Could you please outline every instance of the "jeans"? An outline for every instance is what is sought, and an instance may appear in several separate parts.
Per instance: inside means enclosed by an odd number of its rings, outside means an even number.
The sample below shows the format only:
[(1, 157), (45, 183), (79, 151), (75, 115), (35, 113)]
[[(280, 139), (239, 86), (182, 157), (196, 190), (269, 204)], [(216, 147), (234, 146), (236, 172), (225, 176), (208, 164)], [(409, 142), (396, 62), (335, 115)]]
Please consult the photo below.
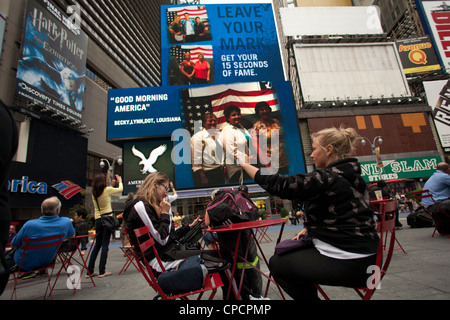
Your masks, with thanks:
[(101, 248), (100, 262), (99, 267), (99, 273), (100, 275), (105, 273), (105, 271), (110, 241), (111, 233), (109, 230), (104, 228), (101, 222), (101, 218), (95, 220), (95, 224), (96, 236), (95, 244), (92, 250), (88, 266), (88, 270), (91, 274), (94, 272), (95, 262), (98, 254)]

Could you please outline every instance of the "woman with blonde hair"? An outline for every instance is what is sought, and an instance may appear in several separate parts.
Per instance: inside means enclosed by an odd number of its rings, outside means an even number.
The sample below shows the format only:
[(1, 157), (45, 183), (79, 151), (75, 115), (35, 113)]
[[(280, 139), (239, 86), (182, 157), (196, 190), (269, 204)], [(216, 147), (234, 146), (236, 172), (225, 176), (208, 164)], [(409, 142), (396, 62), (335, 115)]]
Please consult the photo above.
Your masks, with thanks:
[[(130, 241), (134, 246), (137, 256), (142, 260), (142, 255), (135, 235), (133, 231), (144, 226), (148, 226), (152, 237), (155, 241), (155, 247), (164, 265), (165, 269), (169, 269), (175, 267), (184, 259), (190, 256), (199, 254), (204, 251), (198, 250), (184, 250), (180, 249), (174, 239), (179, 239), (189, 231), (191, 227), (197, 223), (199, 218), (189, 225), (182, 226), (175, 231), (174, 220), (170, 209), (170, 205), (166, 200), (169, 189), (169, 178), (166, 174), (159, 172), (155, 172), (148, 175), (139, 188), (136, 193), (133, 200), (128, 203), (123, 213), (124, 225), (130, 237)], [(152, 268), (158, 273), (162, 271), (153, 253), (153, 250), (147, 250), (145, 256)]]
[(361, 169), (358, 160), (350, 157), (354, 150), (354, 146), (359, 137), (353, 128), (328, 128), (312, 134), (312, 158), (317, 169), (309, 173), (288, 176), (274, 175), (262, 175), (258, 168), (251, 166), (246, 160), (241, 166), (253, 179), (269, 193), (287, 199), (303, 201), (305, 205), (305, 228), (294, 239), (312, 238), (310, 245), (294, 251), (282, 254), (275, 254), (270, 260), (270, 269), (279, 285), (295, 300), (311, 300), (318, 299), (316, 284), (357, 287), (366, 285), (368, 277), (367, 268), (375, 263), (377, 248), (379, 240), (367, 190), (367, 186), (361, 175)]

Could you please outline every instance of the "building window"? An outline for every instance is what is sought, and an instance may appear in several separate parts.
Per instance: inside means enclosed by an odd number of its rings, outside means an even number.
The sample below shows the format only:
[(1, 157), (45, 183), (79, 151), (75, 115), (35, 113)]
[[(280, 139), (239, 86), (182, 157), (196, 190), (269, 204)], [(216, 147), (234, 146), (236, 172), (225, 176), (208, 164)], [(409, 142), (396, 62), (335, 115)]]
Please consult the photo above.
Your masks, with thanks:
[(115, 87), (100, 75), (98, 74), (87, 66), (86, 71), (86, 76), (93, 80), (96, 83), (101, 87), (106, 90), (112, 89), (115, 88)]

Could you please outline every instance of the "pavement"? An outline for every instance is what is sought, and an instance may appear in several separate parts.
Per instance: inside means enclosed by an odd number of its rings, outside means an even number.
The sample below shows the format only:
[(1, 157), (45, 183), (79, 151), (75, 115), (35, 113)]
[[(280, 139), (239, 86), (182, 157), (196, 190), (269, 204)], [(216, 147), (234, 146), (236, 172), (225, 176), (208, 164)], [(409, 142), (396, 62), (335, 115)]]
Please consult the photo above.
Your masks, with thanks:
[[(407, 225), (405, 214), (399, 218), (404, 227), (396, 232), (397, 239), (406, 253), (398, 247), (394, 254), (388, 271), (381, 284), (381, 288), (376, 291), (371, 300), (386, 301), (390, 300), (403, 301), (437, 301), (450, 300), (450, 237), (437, 234), (432, 238), (433, 228), (412, 228)], [(67, 275), (62, 274), (56, 285), (57, 290), (53, 292), (53, 301), (63, 301), (82, 300), (86, 302), (119, 300), (123, 301), (152, 300), (155, 293), (132, 264), (122, 275), (118, 275), (126, 260), (120, 248), (121, 242), (117, 240), (111, 243), (106, 270), (114, 273), (110, 276), (102, 278), (94, 277), (95, 287), (90, 283), (81, 283), (81, 288), (75, 292), (67, 289), (69, 279)], [(339, 287), (323, 287), (326, 292), (332, 300), (347, 301), (356, 301), (360, 299), (353, 290)], [(285, 310), (291, 307), (297, 309), (293, 301), (280, 302), (281, 296), (274, 285), (270, 285), (268, 296), (271, 300), (263, 303)], [(273, 241), (262, 241), (261, 246), (268, 259), (273, 253), (275, 243), (279, 233), (280, 226), (273, 226), (268, 229), (267, 234)], [(41, 284), (18, 290), (18, 300), (27, 301), (42, 294), (45, 286)], [(291, 238), (300, 231), (302, 225), (292, 225), (288, 222), (285, 226), (282, 239)], [(0, 298), (0, 302), (11, 299), (11, 288), (7, 287)], [(214, 300), (221, 304), (223, 293), (219, 290)], [(267, 268), (262, 262), (262, 269), (267, 272)], [(85, 272), (81, 279), (85, 281)], [(181, 312), (179, 308), (172, 312)], [(291, 299), (286, 295), (287, 301)], [(75, 277), (75, 273), (69, 276)]]

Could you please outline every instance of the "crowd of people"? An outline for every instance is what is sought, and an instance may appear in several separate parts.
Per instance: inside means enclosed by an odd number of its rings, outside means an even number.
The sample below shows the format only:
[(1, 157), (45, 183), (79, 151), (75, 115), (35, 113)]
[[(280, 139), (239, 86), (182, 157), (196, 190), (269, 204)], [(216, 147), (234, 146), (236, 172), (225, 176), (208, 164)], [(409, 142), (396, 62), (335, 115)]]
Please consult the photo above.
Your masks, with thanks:
[[(312, 134), (312, 152), (310, 156), (317, 168), (310, 173), (289, 175), (263, 173), (260, 167), (251, 164), (248, 155), (242, 153), (237, 169), (243, 171), (270, 194), (303, 203), (303, 209), (300, 214), (304, 227), (293, 240), (311, 239), (311, 243), (303, 248), (281, 254), (275, 254), (270, 258), (269, 267), (275, 280), (287, 294), (295, 300), (315, 300), (319, 299), (316, 285), (363, 287), (367, 282), (367, 268), (375, 263), (379, 239), (376, 229), (375, 213), (370, 200), (376, 198), (376, 191), (380, 191), (382, 197), (392, 198), (382, 181), (370, 192), (361, 174), (361, 166), (357, 159), (352, 157), (356, 143), (360, 138), (353, 128), (328, 128)], [(136, 237), (132, 231), (147, 225), (165, 269), (174, 268), (186, 258), (205, 252), (215, 257), (222, 248), (213, 246), (202, 249), (192, 249), (180, 248), (175, 240), (185, 235), (200, 221), (200, 217), (189, 223), (182, 223), (181, 215), (171, 213), (171, 203), (178, 196), (173, 184), (165, 173), (155, 172), (147, 176), (135, 194), (130, 195), (123, 212), (123, 225), (139, 259), (146, 259), (157, 275), (163, 273), (152, 249), (141, 253)], [(50, 197), (41, 204), (42, 217), (25, 223), (11, 241), (12, 248), (7, 255), (8, 267), (13, 270), (19, 266), (25, 271), (48, 264), (55, 258), (56, 252), (50, 251), (27, 257), (25, 261), (21, 261), (21, 240), (27, 237), (39, 238), (45, 236), (63, 234), (65, 238), (87, 233), (86, 210), (78, 209), (72, 221), (65, 217), (60, 217), (61, 203), (57, 197)], [(122, 178), (117, 175), (111, 186), (103, 173), (94, 178), (92, 197), (95, 207), (95, 226), (96, 238), (89, 261), (88, 270), (92, 276), (104, 277), (111, 274), (106, 268), (111, 231), (102, 224), (102, 216), (113, 214), (111, 206), (111, 194), (123, 192)], [(444, 209), (450, 196), (450, 166), (445, 163), (440, 163), (435, 174), (428, 180), (424, 187), (430, 190), (437, 201)], [(242, 299), (262, 299), (260, 274), (246, 270), (247, 277), (242, 294)], [(98, 273), (93, 269), (100, 249), (101, 253)], [(253, 251), (249, 249), (250, 255), (254, 254), (254, 266), (259, 265), (255, 246)], [(204, 222), (208, 227), (211, 221), (210, 213), (206, 212)], [(225, 273), (221, 272), (224, 283), (231, 281)], [(211, 179), (211, 176), (199, 174), (198, 179)], [(232, 262), (234, 258), (221, 251), (222, 255)], [(425, 203), (434, 213), (433, 203)], [(86, 251), (86, 242), (81, 242), (81, 249)], [(221, 241), (230, 243), (234, 240), (228, 238)], [(225, 285), (224, 297), (229, 296)], [(169, 197), (170, 189), (174, 195)], [(231, 111), (228, 117), (233, 118)]]

